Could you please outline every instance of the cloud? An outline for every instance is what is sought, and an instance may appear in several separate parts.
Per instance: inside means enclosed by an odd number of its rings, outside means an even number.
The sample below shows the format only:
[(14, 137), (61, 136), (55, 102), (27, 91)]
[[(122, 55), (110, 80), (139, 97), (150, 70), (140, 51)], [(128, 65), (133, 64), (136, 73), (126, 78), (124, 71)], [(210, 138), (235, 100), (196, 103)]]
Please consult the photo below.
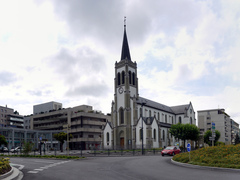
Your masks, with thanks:
[(9, 85), (17, 81), (17, 77), (16, 74), (6, 71), (1, 71), (0, 74), (0, 78), (1, 76), (0, 81), (0, 86), (4, 86)]

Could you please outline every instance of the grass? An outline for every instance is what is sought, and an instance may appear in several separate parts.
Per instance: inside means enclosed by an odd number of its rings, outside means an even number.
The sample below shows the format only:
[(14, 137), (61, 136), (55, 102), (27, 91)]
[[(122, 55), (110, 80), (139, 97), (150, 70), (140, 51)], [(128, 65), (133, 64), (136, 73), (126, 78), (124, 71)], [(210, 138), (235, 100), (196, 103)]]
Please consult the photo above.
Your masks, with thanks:
[(223, 145), (211, 147), (208, 147), (193, 151), (191, 151), (190, 156), (190, 162), (189, 159), (189, 154), (188, 152), (179, 154), (174, 156), (172, 160), (179, 162), (192, 164), (196, 165), (207, 166), (218, 167), (229, 168), (233, 168), (240, 169), (240, 144), (238, 145)]
[[(41, 155), (43, 156), (39, 155), (7, 155), (8, 158), (9, 157), (21, 157), (36, 158), (50, 158), (65, 159), (82, 159), (86, 157), (71, 156), (61, 155), (54, 156), (56, 155)], [(7, 156), (3, 154), (2, 154), (0, 156)]]

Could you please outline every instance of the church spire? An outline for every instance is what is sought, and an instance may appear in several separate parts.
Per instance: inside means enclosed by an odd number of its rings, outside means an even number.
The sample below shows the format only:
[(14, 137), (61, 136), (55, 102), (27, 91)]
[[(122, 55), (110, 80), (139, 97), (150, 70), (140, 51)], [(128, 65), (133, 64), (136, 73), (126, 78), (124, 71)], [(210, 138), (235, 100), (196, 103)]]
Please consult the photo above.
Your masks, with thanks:
[(123, 40), (122, 49), (121, 60), (123, 60), (127, 58), (127, 59), (131, 61), (130, 51), (129, 49), (127, 37), (126, 30), (126, 17), (124, 17), (124, 33)]

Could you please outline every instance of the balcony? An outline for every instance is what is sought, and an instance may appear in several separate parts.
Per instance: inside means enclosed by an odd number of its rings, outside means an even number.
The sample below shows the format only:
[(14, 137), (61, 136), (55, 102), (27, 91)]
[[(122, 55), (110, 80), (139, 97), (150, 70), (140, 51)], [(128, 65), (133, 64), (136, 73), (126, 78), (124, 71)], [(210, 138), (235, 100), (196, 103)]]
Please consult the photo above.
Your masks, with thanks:
[(99, 138), (86, 138), (82, 137), (84, 138), (73, 138), (69, 141), (72, 142), (76, 142), (89, 141), (94, 142), (99, 141), (97, 142), (102, 141), (102, 138), (97, 137)]
[(96, 128), (73, 128), (75, 129), (71, 129), (70, 132), (70, 133), (81, 132), (93, 132), (102, 133), (102, 129), (98, 128), (100, 129)]

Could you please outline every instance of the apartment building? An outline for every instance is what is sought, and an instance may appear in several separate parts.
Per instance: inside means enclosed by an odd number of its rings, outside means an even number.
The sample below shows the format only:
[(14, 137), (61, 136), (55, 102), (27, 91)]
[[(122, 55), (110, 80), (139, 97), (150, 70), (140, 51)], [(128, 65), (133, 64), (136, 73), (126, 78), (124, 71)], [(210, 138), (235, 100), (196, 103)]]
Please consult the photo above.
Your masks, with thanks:
[(232, 144), (235, 144), (235, 139), (237, 134), (239, 134), (239, 124), (232, 119), (231, 120), (231, 138)]
[(7, 107), (7, 104), (4, 108), (4, 106), (0, 106), (0, 127), (8, 127), (23, 128), (23, 116), (20, 115), (16, 112), (14, 112), (14, 109), (10, 108)]
[(204, 134), (207, 130), (211, 130), (212, 122), (216, 123), (215, 124), (215, 129), (219, 131), (221, 135), (219, 140), (220, 142), (224, 142), (226, 145), (231, 144), (232, 144), (231, 131), (232, 131), (231, 126), (231, 119), (229, 115), (225, 112), (225, 109), (212, 109), (208, 110), (205, 110), (197, 111), (198, 113), (198, 126), (200, 130), (200, 135), (204, 135)]
[(111, 120), (111, 116), (105, 115), (98, 111), (94, 111), (92, 106), (82, 105), (71, 108), (64, 109), (59, 108), (55, 110), (47, 111), (43, 112), (42, 110), (40, 113), (32, 115), (30, 119), (30, 128), (36, 130), (58, 130), (67, 131), (65, 128), (68, 124), (69, 130), (68, 128), (68, 132), (74, 136), (70, 141), (69, 145), (70, 149), (100, 149), (102, 146), (102, 130), (107, 121)]

